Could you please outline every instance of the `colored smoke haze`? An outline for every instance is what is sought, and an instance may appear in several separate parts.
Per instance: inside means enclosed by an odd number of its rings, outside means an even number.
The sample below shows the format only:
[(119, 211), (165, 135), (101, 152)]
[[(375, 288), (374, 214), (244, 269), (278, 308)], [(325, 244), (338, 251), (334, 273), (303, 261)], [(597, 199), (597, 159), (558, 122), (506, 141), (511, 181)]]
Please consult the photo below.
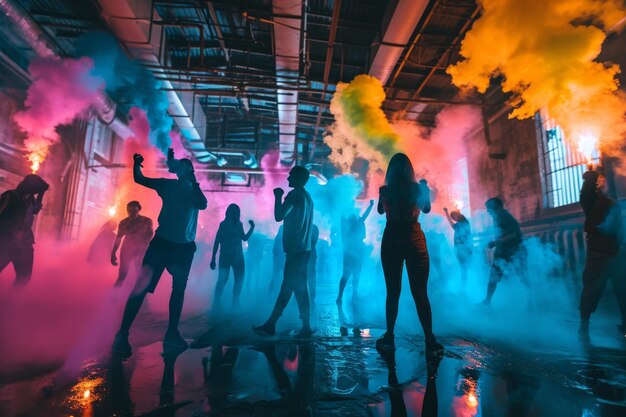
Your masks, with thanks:
[(514, 108), (509, 117), (522, 119), (532, 117), (539, 109), (545, 109), (564, 131), (566, 139), (574, 143), (581, 152), (589, 157), (595, 148), (612, 155), (618, 154), (626, 129), (625, 119), (626, 103), (623, 92), (619, 91), (616, 76), (620, 71), (619, 66), (596, 61), (608, 32), (620, 25), (626, 16), (626, 10), (620, 0), (592, 0), (565, 1), (559, 0), (478, 0), (483, 12), (462, 41), (460, 54), (466, 59), (446, 69), (456, 85), (463, 88), (475, 88), (482, 93), (486, 92), (493, 77), (503, 76), (502, 90), (513, 93), (510, 103)]
[(70, 123), (79, 115), (86, 110), (94, 103), (104, 86), (103, 80), (92, 74), (93, 62), (90, 58), (69, 59), (47, 58), (35, 58), (27, 68), (34, 81), (28, 87), (25, 109), (15, 114), (14, 119), (18, 126), (28, 136), (24, 141), (33, 172), (37, 171), (41, 163), (46, 157), (51, 146), (60, 141), (60, 136), (56, 130), (57, 126)]
[(124, 140), (121, 155), (122, 163), (126, 166), (120, 172), (115, 193), (115, 200), (111, 205), (117, 208), (115, 219), (120, 220), (127, 216), (125, 208), (128, 202), (134, 200), (139, 201), (142, 206), (141, 214), (152, 218), (155, 222), (161, 207), (161, 202), (157, 194), (152, 190), (134, 183), (132, 168), (134, 164), (133, 155), (140, 152), (144, 158), (143, 168), (144, 175), (151, 177), (166, 177), (170, 175), (165, 171), (157, 171), (164, 166), (164, 158), (157, 148), (151, 145), (149, 139), (150, 127), (145, 111), (135, 107), (129, 110), (129, 128), (133, 132), (133, 136)]
[(465, 157), (465, 150), (463, 138), (473, 127), (480, 124), (480, 110), (469, 106), (451, 106), (438, 113), (435, 129), (429, 130), (409, 121), (390, 122), (381, 108), (385, 95), (382, 85), (377, 78), (366, 75), (359, 75), (349, 84), (340, 83), (331, 102), (331, 111), (336, 119), (323, 140), (331, 149), (330, 160), (345, 174), (354, 173), (354, 162), (358, 159), (365, 159), (369, 162), (367, 195), (371, 198), (376, 198), (378, 187), (382, 184), (389, 159), (397, 152), (407, 153), (414, 166), (417, 178), (426, 178), (432, 188), (435, 205), (452, 207), (458, 205), (466, 176), (460, 169), (459, 161)]
[(82, 55), (91, 57), (95, 63), (93, 74), (104, 79), (106, 83), (106, 91), (117, 101), (126, 105), (141, 108), (146, 114), (150, 129), (150, 142), (165, 154), (171, 145), (170, 132), (174, 123), (168, 112), (169, 102), (166, 93), (160, 89), (162, 83), (155, 78), (150, 72), (133, 60), (127, 57), (123, 50), (119, 47), (117, 40), (111, 35), (103, 32), (91, 32), (81, 37), (77, 43), (77, 51)]
[(460, 163), (466, 156), (464, 137), (477, 125), (481, 122), (481, 114), (478, 108), (470, 106), (449, 106), (440, 111), (436, 118), (436, 128), (428, 130), (411, 122), (393, 122), (393, 128), (399, 134), (398, 150), (407, 154), (413, 163), (417, 178), (423, 178), (427, 180), (432, 193), (433, 209), (440, 212), (443, 207), (462, 209), (463, 203), (469, 204), (467, 193), (467, 175)]
[(370, 186), (367, 194), (372, 195), (382, 182), (386, 163), (396, 151), (395, 145), (399, 138), (389, 123), (381, 107), (385, 97), (385, 93), (379, 80), (369, 75), (358, 75), (351, 83), (338, 83), (336, 91), (331, 101), (330, 110), (336, 120), (328, 129), (328, 133), (324, 136), (324, 142), (332, 149), (328, 159), (334, 164), (345, 174), (352, 172), (353, 164), (357, 158), (368, 160), (369, 165), (367, 179)]

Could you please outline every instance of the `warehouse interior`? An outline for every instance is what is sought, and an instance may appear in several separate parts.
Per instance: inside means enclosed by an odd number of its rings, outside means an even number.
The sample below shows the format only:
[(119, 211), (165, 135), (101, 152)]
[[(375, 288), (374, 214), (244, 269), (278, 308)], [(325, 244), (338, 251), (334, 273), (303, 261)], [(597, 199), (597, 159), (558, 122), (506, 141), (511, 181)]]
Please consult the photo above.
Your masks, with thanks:
[[(626, 2), (620, 0), (193, 0), (0, 0), (0, 252), (0, 416), (31, 416), (623, 416), (626, 411), (626, 247), (620, 246), (626, 209), (626, 33)], [(173, 161), (190, 160), (194, 181), (206, 201), (193, 224), (193, 253), (178, 330), (187, 347), (172, 355), (163, 339), (172, 326), (172, 301), (178, 285), (171, 266), (145, 300), (129, 333), (132, 357), (116, 358), (119, 332), (142, 277), (145, 250), (124, 279), (114, 258), (123, 235), (122, 256), (130, 235), (121, 226), (134, 201), (156, 231), (153, 240), (165, 236), (167, 192), (136, 181), (139, 163), (145, 177), (178, 179)], [(389, 332), (390, 279), (384, 253), (393, 216), (385, 202), (392, 157), (405, 153), (414, 170), (413, 182), (429, 192), (428, 209), (420, 205), (419, 226), (424, 245), (433, 332), (426, 332), (408, 258), (396, 301), (400, 305), (393, 350), (382, 350), (380, 341)], [(312, 220), (319, 235), (306, 252), (312, 335), (299, 334), (302, 306), (294, 300), (285, 309), (271, 338), (253, 331), (269, 315), (289, 275), (291, 227), (276, 216), (276, 187), (290, 193), (294, 167), (306, 167)], [(26, 275), (13, 235), (12, 196), (33, 176), (44, 180), (44, 189), (23, 204), (31, 258)], [(229, 271), (222, 239), (219, 266), (215, 268), (218, 235), (233, 203), (240, 213), (241, 274)], [(499, 245), (510, 237), (486, 203), (496, 198), (516, 224), (524, 259), (500, 267)], [(593, 233), (619, 240), (615, 252), (597, 261)], [(457, 227), (460, 217), (471, 225), (466, 258), (461, 257)], [(585, 206), (582, 195), (591, 178), (604, 208)], [(347, 224), (349, 217), (362, 222), (356, 262)], [(435, 358), (428, 356), (435, 333), (443, 351)], [(589, 221), (600, 209), (611, 213), (591, 227)]]

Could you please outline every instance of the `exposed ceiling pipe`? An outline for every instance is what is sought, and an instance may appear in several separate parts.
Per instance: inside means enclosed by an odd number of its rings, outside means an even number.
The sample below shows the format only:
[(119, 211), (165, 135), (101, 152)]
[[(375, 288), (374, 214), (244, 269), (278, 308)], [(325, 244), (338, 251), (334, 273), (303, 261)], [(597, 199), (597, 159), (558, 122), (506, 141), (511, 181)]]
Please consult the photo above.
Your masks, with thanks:
[[(430, 0), (398, 0), (390, 4), (396, 3), (392, 13), (387, 12), (388, 20), (382, 23), (384, 24), (381, 37), (381, 43), (377, 48), (373, 56), (370, 67), (369, 74), (379, 79), (385, 86), (404, 49), (404, 45), (408, 43), (418, 24)], [(390, 44), (399, 45), (394, 46)]]
[[(16, 26), (23, 38), (38, 56), (45, 58), (59, 58), (62, 53), (59, 49), (41, 29), (37, 24), (19, 4), (13, 0), (0, 0), (0, 12), (4, 13), (11, 22)], [(99, 117), (104, 123), (108, 124), (115, 133), (122, 138), (126, 139), (134, 134), (132, 132), (123, 121), (116, 117), (116, 104), (108, 97), (103, 93), (98, 95), (94, 107)]]
[[(97, 0), (102, 11), (102, 15), (112, 32), (120, 39), (124, 39), (133, 58), (144, 62), (153, 64), (155, 75), (162, 71), (158, 69), (161, 63), (158, 53), (161, 41), (165, 34), (160, 25), (152, 25), (150, 21), (157, 17), (152, 2), (140, 2), (129, 0)], [(189, 84), (181, 82), (176, 82), (176, 87), (168, 80), (162, 80), (162, 90), (166, 92), (169, 103), (168, 112), (180, 130), (185, 132), (185, 137), (193, 141), (204, 141), (206, 134), (204, 130), (206, 123), (206, 117), (202, 111), (194, 111), (194, 105), (200, 106), (197, 97), (192, 94), (179, 94), (174, 90), (182, 88), (191, 88)], [(152, 18), (146, 20), (146, 15)]]
[[(323, 78), (322, 100), (325, 100), (328, 84), (334, 51), (334, 47), (337, 29), (341, 8), (341, 0), (334, 0), (333, 11), (330, 29), (329, 30), (329, 34)], [(318, 129), (320, 125), (322, 113), (326, 106), (318, 106), (318, 111), (315, 126), (316, 135), (313, 136), (311, 154), (312, 158), (314, 155), (316, 146)]]
[(273, 28), (276, 62), (276, 71), (277, 77), (276, 82), (278, 98), (279, 142), (280, 163), (291, 166), (295, 160), (295, 154), (298, 95), (297, 91), (290, 95), (286, 95), (282, 87), (289, 83), (289, 79), (299, 75), (301, 32), (301, 24), (302, 2), (291, 0), (273, 0), (272, 5), (274, 17)]

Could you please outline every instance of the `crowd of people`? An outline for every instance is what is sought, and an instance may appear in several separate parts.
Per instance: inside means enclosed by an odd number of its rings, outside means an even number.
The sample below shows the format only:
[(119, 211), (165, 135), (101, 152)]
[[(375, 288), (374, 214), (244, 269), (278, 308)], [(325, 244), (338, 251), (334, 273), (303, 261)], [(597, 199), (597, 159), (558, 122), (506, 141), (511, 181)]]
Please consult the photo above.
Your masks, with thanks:
[[(140, 214), (142, 208), (139, 201), (129, 201), (126, 207), (128, 216), (118, 224), (107, 221), (91, 248), (88, 259), (92, 261), (106, 254), (119, 269), (116, 286), (124, 283), (133, 267), (138, 271), (136, 281), (126, 303), (121, 324), (113, 344), (113, 353), (125, 359), (132, 354), (129, 332), (147, 294), (154, 291), (165, 269), (173, 276), (173, 282), (169, 305), (169, 321), (163, 344), (166, 352), (180, 353), (188, 348), (178, 329), (188, 278), (196, 250), (195, 242), (199, 211), (207, 208), (207, 200), (196, 179), (192, 162), (188, 159), (175, 159), (171, 151), (168, 157), (168, 169), (177, 179), (147, 178), (142, 171), (143, 156), (134, 154), (133, 176), (136, 184), (155, 190), (163, 202), (155, 231), (151, 219)], [(386, 289), (386, 331), (377, 341), (377, 348), (386, 352), (395, 350), (395, 331), (403, 272), (405, 265), (411, 293), (424, 334), (427, 354), (437, 356), (445, 349), (434, 336), (428, 289), (431, 260), (419, 217), (431, 211), (430, 189), (425, 179), (417, 181), (412, 164), (406, 154), (398, 153), (391, 159), (378, 195), (377, 212), (386, 218), (380, 255)], [(285, 197), (283, 188), (274, 188), (274, 219), (281, 224), (273, 242), (270, 290), (279, 287), (273, 310), (265, 322), (253, 327), (253, 331), (264, 336), (275, 336), (277, 324), (293, 294), (303, 323), (298, 338), (312, 337), (311, 310), (315, 304), (316, 286), (317, 243), (321, 232), (314, 222), (314, 201), (306, 189), (309, 173), (305, 167), (293, 166), (287, 180), (291, 190)], [(607, 194), (602, 168), (586, 171), (579, 201), (585, 214), (586, 256), (580, 305), (580, 339), (589, 342), (589, 322), (609, 279), (617, 298), (622, 320), (618, 328), (622, 335), (626, 333), (626, 280), (624, 276), (623, 236), (619, 204)], [(42, 208), (44, 195), (50, 186), (40, 177), (31, 173), (15, 189), (4, 192), (0, 198), (0, 270), (13, 263), (16, 274), (15, 285), (25, 285), (32, 275), (34, 252), (33, 218)], [(525, 286), (529, 286), (527, 253), (521, 227), (499, 197), (486, 200), (485, 206), (494, 223), (495, 239), (487, 243), (493, 254), (483, 306), (490, 306), (500, 280), (509, 275), (517, 275)], [(230, 203), (215, 235), (210, 264), (212, 270), (219, 269), (212, 309), (222, 311), (222, 295), (232, 269), (233, 275), (233, 308), (237, 310), (245, 275), (243, 243), (250, 239), (256, 227), (253, 219), (245, 232), (239, 205)], [(372, 199), (363, 214), (355, 207), (341, 219), (342, 255), (342, 274), (339, 281), (336, 303), (341, 306), (348, 281), (352, 278), (352, 301), (358, 300), (359, 280), (365, 256), (366, 221), (376, 203)], [(460, 268), (462, 286), (466, 285), (475, 247), (470, 221), (460, 211), (444, 209), (445, 216), (454, 232), (454, 249)]]

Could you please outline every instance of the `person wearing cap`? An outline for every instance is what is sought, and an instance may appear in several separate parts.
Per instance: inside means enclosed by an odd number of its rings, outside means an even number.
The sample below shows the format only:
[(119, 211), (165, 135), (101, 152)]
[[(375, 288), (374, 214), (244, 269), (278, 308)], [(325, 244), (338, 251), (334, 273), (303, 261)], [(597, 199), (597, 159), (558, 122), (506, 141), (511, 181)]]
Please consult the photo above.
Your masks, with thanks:
[(149, 178), (144, 176), (141, 169), (144, 158), (139, 154), (134, 154), (134, 182), (156, 191), (162, 200), (162, 206), (158, 219), (158, 226), (145, 254), (136, 284), (127, 301), (120, 328), (115, 337), (113, 348), (114, 355), (121, 358), (129, 358), (132, 352), (128, 339), (129, 330), (138, 313), (147, 293), (153, 293), (165, 269), (172, 275), (173, 283), (169, 306), (169, 321), (163, 344), (164, 352), (169, 353), (179, 353), (189, 348), (186, 342), (179, 334), (178, 327), (183, 305), (185, 288), (196, 248), (195, 241), (199, 210), (207, 209), (207, 201), (196, 179), (192, 163), (189, 159), (174, 160), (171, 150), (167, 161), (171, 172), (176, 174), (177, 179)]
[(119, 223), (118, 230), (111, 254), (111, 265), (118, 266), (117, 251), (121, 244), (118, 278), (114, 286), (120, 286), (125, 279), (132, 265), (138, 268), (147, 249), (149, 243), (153, 235), (153, 224), (151, 219), (139, 214), (142, 208), (138, 201), (130, 201), (126, 208), (128, 216)]
[(619, 262), (625, 257), (620, 255), (620, 250), (624, 239), (622, 227), (621, 211), (618, 203), (606, 194), (606, 180), (602, 167), (595, 170), (589, 170), (583, 174), (583, 184), (581, 188), (579, 201), (585, 215), (584, 229), (587, 243), (585, 267), (583, 273), (583, 287), (579, 303), (580, 317), (579, 337), (584, 341), (589, 341), (589, 322), (591, 314), (595, 311), (608, 280), (610, 280), (617, 299), (622, 321), (618, 326), (618, 330), (622, 336), (626, 334), (626, 277), (623, 272), (625, 267)]
[(486, 201), (485, 205), (489, 214), (493, 219), (496, 230), (496, 239), (488, 244), (488, 248), (494, 249), (493, 260), (489, 278), (486, 299), (480, 304), (489, 306), (498, 284), (504, 276), (506, 270), (510, 268), (519, 274), (523, 284), (528, 286), (527, 278), (525, 268), (526, 254), (523, 244), (523, 237), (519, 224), (509, 211), (505, 209), (503, 201), (497, 197), (493, 197)]
[(312, 198), (304, 188), (309, 178), (309, 172), (304, 166), (296, 166), (291, 169), (288, 178), (288, 185), (294, 189), (282, 200), (284, 192), (281, 188), (274, 189), (275, 202), (274, 213), (275, 220), (279, 222), (284, 221), (283, 236), (283, 249), (286, 255), (283, 280), (273, 311), (267, 321), (262, 326), (252, 326), (255, 332), (266, 336), (275, 334), (275, 326), (291, 298), (292, 294), (295, 295), (303, 325), (298, 337), (309, 337), (312, 333), (310, 325), (310, 303), (307, 285), (307, 272), (310, 255), (312, 249), (313, 229), (313, 213), (314, 207)]
[(34, 174), (29, 174), (17, 185), (16, 189), (5, 191), (0, 197), (0, 272), (12, 263), (16, 273), (15, 285), (25, 285), (31, 278), (34, 260), (34, 235), (32, 229), (35, 215), (39, 213), (42, 208), (43, 197), (49, 186), (42, 178)]

